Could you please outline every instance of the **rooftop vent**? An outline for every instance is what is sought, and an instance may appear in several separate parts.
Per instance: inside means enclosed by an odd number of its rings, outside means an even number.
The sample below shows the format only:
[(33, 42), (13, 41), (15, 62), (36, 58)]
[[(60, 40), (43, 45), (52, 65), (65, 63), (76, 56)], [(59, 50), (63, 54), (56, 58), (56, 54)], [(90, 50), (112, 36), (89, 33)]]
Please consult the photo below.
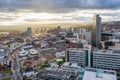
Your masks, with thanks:
[(96, 77), (101, 78), (103, 78), (103, 71), (99, 69), (98, 69), (96, 73)]

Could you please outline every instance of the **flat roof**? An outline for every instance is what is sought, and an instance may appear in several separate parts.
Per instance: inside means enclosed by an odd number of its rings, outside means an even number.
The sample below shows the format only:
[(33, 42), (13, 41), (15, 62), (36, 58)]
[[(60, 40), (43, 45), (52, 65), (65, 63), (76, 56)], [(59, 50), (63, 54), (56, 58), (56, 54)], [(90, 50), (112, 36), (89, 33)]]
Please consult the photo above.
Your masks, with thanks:
[(71, 51), (78, 52), (82, 52), (86, 49), (80, 48), (71, 48), (67, 49), (67, 51)]
[(84, 74), (83, 79), (84, 80), (117, 80), (116, 72), (111, 70), (105, 70), (99, 69), (90, 68), (86, 69), (86, 70)]
[(81, 68), (81, 65), (80, 67), (78, 63), (74, 63), (66, 62), (61, 66), (72, 68), (71, 67)]
[(111, 54), (120, 55), (120, 49), (116, 49), (112, 50), (99, 50), (93, 51), (93, 53), (102, 54)]
[(44, 71), (39, 71), (41, 72), (37, 74), (37, 77), (41, 78), (45, 77), (43, 78), (50, 78), (59, 79), (63, 79), (66, 80), (64, 79), (68, 80), (71, 76), (71, 74), (70, 73), (66, 73), (58, 71), (54, 71), (46, 70), (42, 70)]
[(5, 56), (7, 55), (9, 50), (11, 50), (7, 47), (0, 47), (0, 55)]

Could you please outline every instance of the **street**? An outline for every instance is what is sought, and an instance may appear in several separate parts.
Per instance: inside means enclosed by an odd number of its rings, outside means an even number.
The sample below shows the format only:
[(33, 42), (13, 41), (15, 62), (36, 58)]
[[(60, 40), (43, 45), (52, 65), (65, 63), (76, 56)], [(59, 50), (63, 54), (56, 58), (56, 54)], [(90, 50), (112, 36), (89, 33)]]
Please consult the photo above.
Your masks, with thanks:
[(12, 80), (23, 80), (23, 78), (20, 72), (20, 69), (18, 57), (17, 55), (18, 51), (15, 51), (12, 56), (13, 56), (12, 61), (12, 67), (14, 79)]

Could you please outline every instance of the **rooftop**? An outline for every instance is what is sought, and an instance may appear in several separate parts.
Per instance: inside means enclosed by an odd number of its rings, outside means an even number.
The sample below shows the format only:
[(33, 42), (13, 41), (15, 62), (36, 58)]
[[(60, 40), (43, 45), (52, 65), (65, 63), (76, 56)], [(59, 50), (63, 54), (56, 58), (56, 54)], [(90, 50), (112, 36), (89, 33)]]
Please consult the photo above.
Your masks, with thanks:
[(0, 55), (3, 56), (7, 56), (8, 54), (9, 48), (7, 47), (0, 47)]
[(78, 63), (74, 63), (66, 62), (61, 66), (63, 67), (74, 68), (72, 67), (80, 69), (81, 67)]
[(83, 79), (84, 80), (91, 80), (89, 79), (94, 80), (117, 80), (116, 73), (115, 71), (109, 70), (105, 70), (92, 68), (87, 68), (84, 74)]
[(109, 54), (120, 55), (120, 50), (118, 49), (114, 49), (112, 50), (100, 50), (94, 51), (94, 53), (103, 54)]
[(82, 48), (70, 48), (66, 50), (70, 51), (79, 52), (83, 52), (85, 50)]
[(52, 79), (57, 80), (55, 79), (59, 80), (57, 79), (68, 80), (72, 80), (70, 79), (71, 75), (70, 73), (66, 73), (58, 71), (52, 71), (48, 70), (44, 70), (42, 71), (41, 72), (37, 74), (37, 77), (40, 79)]

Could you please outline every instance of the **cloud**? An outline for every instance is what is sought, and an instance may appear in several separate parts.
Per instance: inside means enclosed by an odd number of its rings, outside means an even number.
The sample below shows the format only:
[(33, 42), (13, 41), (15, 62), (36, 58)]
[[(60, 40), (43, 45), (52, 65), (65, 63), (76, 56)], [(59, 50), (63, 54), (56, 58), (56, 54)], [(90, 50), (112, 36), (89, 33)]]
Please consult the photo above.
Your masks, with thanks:
[(120, 16), (120, 0), (0, 0), (0, 24), (3, 24), (8, 25), (5, 23), (16, 24), (27, 24), (38, 23), (36, 24), (43, 23), (55, 23), (53, 22), (59, 23), (69, 22), (67, 23), (75, 22), (79, 22), (77, 23), (84, 22), (92, 22), (92, 19), (93, 15), (98, 14), (102, 17), (102, 21), (120, 20), (119, 18)]
[(11, 25), (26, 24), (35, 24), (50, 23), (91, 23), (93, 22), (92, 17), (96, 14), (100, 14), (101, 17), (103, 22), (106, 21), (120, 20), (119, 17), (120, 17), (119, 13), (120, 15), (120, 9), (114, 10), (115, 11), (111, 10), (103, 10), (95, 9), (97, 10), (91, 9), (87, 10), (79, 10), (67, 13), (42, 13), (31, 12), (27, 13), (19, 12), (21, 13), (13, 13), (15, 14), (11, 13), (0, 13), (0, 24), (7, 25), (6, 23), (10, 23)]
[(120, 0), (0, 0), (0, 11), (4, 11), (8, 12), (6, 11), (10, 12), (22, 10), (32, 10), (36, 12), (47, 12), (54, 13), (52, 12), (57, 13), (62, 13), (69, 12), (81, 9), (116, 9), (120, 8)]

